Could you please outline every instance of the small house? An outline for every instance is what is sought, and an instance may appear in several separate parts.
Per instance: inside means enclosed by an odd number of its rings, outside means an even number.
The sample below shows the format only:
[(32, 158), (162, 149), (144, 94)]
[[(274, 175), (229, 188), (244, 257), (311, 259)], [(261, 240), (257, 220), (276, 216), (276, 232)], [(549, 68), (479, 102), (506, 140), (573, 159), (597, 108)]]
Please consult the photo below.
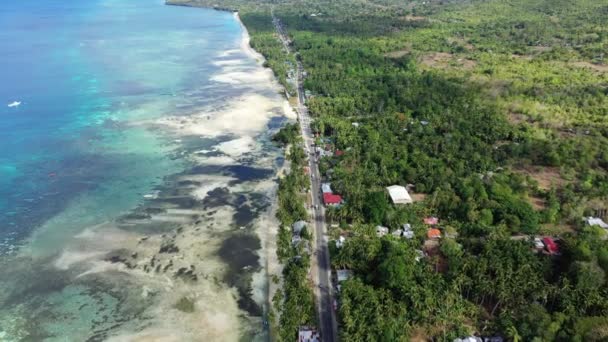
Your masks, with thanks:
[(338, 248), (342, 248), (346, 240), (347, 239), (343, 236), (340, 236), (336, 242), (336, 247)]
[(405, 238), (410, 239), (414, 238), (415, 235), (412, 229), (411, 224), (408, 223), (403, 225), (403, 231), (402, 236)]
[(608, 229), (608, 224), (601, 219), (602, 218), (592, 217), (587, 217), (583, 219), (585, 221), (587, 225), (592, 226), (598, 226), (605, 229)]
[(341, 204), (342, 202), (342, 197), (339, 195), (334, 194), (330, 193), (323, 193), (323, 200), (325, 205), (332, 206), (336, 206)]
[(386, 188), (393, 203), (396, 204), (406, 204), (413, 203), (413, 201), (411, 197), (405, 187), (397, 185), (393, 185)]
[(332, 189), (331, 188), (331, 184), (329, 183), (322, 183), (321, 186), (322, 193), (333, 193)]
[(388, 234), (389, 230), (387, 227), (381, 226), (376, 226), (376, 235), (379, 237), (386, 236), (384, 235)]
[(548, 253), (552, 254), (556, 254), (559, 253), (559, 247), (552, 237), (544, 237), (542, 240), (543, 244), (544, 244), (546, 249)]
[(335, 156), (338, 157), (342, 156), (344, 155), (344, 151), (340, 150), (336, 150), (334, 153)]
[(316, 148), (316, 152), (318, 156), (323, 157), (330, 156), (332, 155), (331, 151), (329, 151), (320, 147), (317, 146)]
[(441, 231), (438, 229), (434, 228), (430, 228), (427, 232), (427, 238), (430, 239), (437, 239), (441, 238)]
[(298, 342), (317, 342), (321, 341), (319, 333), (314, 328), (306, 326), (300, 326), (298, 330)]
[(395, 237), (401, 237), (403, 233), (403, 230), (399, 229), (397, 229), (390, 233)]

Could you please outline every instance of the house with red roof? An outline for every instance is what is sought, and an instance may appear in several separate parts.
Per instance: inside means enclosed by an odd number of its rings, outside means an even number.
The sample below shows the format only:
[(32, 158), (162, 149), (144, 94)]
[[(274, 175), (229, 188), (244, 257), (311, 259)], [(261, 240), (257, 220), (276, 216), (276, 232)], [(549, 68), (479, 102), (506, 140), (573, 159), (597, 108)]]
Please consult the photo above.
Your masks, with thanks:
[(336, 158), (337, 157), (344, 155), (344, 151), (340, 150), (336, 150), (334, 154), (335, 154)]
[(331, 205), (335, 206), (341, 204), (342, 202), (342, 197), (339, 195), (338, 195), (331, 193), (323, 193), (323, 200), (325, 205)]
[(546, 249), (549, 254), (558, 254), (559, 252), (559, 247), (558, 245), (553, 238), (549, 237), (544, 237), (542, 240), (543, 244), (544, 244)]

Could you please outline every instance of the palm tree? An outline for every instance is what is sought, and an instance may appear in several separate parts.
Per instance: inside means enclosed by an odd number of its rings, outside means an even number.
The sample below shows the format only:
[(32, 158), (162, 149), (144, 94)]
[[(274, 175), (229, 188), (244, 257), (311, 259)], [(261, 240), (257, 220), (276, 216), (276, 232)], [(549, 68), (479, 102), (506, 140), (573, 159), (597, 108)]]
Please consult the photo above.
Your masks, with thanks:
[(517, 330), (514, 326), (509, 326), (506, 330), (507, 336), (514, 342), (518, 342), (522, 340), (522, 339)]

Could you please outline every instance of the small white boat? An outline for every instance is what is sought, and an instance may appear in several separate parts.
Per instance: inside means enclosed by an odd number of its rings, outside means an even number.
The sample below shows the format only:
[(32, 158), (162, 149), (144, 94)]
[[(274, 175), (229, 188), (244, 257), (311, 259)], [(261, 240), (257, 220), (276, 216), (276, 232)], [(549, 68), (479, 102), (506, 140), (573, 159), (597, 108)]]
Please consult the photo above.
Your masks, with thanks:
[(16, 107), (20, 106), (21, 102), (19, 101), (13, 101), (13, 102), (8, 104), (8, 107)]

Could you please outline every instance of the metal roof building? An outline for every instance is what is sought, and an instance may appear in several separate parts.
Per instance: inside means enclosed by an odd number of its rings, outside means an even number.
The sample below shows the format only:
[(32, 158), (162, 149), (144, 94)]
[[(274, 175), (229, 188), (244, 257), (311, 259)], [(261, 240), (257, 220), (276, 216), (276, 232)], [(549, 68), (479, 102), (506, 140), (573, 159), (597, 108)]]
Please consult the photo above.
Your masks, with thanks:
[(411, 197), (405, 187), (397, 185), (393, 185), (388, 187), (387, 188), (390, 197), (394, 204), (408, 204), (413, 202), (412, 198)]
[(587, 217), (586, 219), (585, 217), (585, 222), (590, 226), (598, 226), (605, 229), (608, 229), (608, 224), (601, 219), (602, 218), (592, 217)]
[(337, 195), (329, 193), (324, 193), (323, 196), (323, 200), (326, 206), (327, 205), (338, 205), (342, 203), (342, 197), (339, 195)]

